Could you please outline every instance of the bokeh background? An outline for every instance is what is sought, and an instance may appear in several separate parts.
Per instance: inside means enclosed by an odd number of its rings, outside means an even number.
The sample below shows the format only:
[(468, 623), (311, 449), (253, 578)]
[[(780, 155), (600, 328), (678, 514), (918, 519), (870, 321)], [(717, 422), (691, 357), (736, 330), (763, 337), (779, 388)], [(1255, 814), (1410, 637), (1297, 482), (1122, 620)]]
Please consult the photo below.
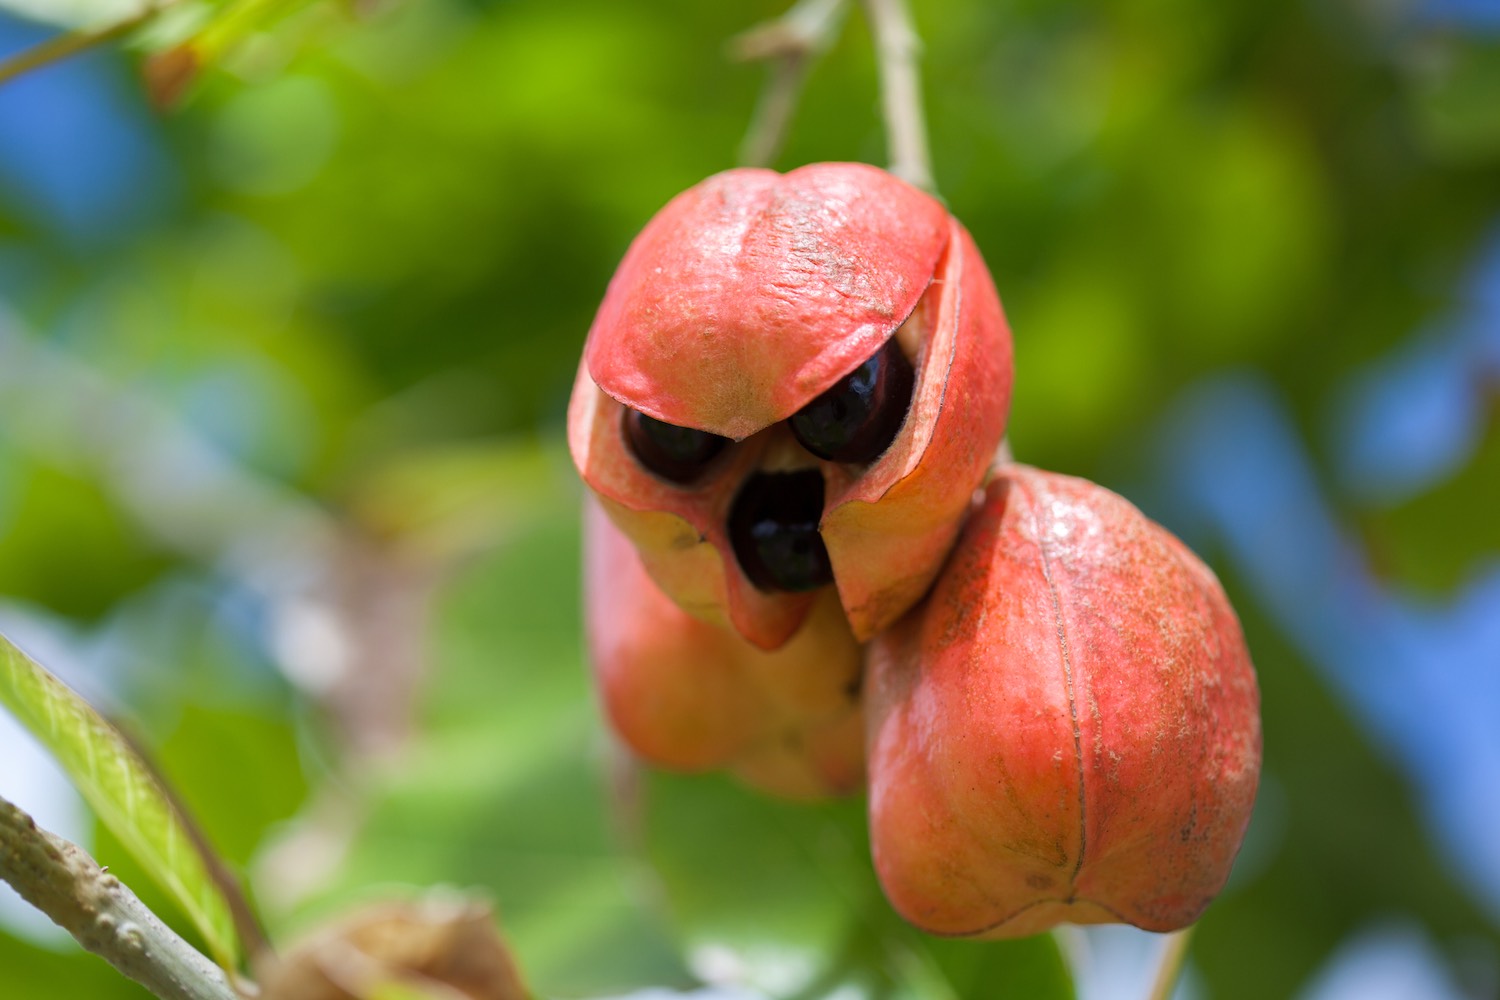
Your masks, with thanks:
[[(135, 731), (252, 888), (278, 940), (322, 915), (400, 886), (478, 886), (490, 895), (534, 985), (547, 996), (594, 996), (718, 981), (785, 996), (1066, 996), (1065, 960), (1082, 998), (1140, 997), (1155, 938), (1107, 931), (990, 949), (935, 942), (901, 930), (870, 886), (857, 803), (819, 811), (764, 803), (718, 779), (634, 775), (612, 754), (589, 693), (579, 634), (577, 485), (560, 437), (567, 392), (594, 307), (631, 236), (673, 193), (733, 163), (764, 72), (726, 59), (726, 41), (784, 5), (676, 0), (401, 0), (369, 10), (295, 3), (247, 32), (171, 111), (148, 104), (139, 48), (101, 50), (0, 87), (0, 628)], [(1229, 888), (1199, 926), (1183, 995), (1207, 999), (1494, 998), (1500, 982), (1500, 3), (1479, 0), (933, 0), (916, 5), (938, 187), (990, 260), (1016, 336), (1013, 450), (1025, 461), (1102, 481), (1178, 532), (1218, 570), (1242, 616), (1263, 687), (1267, 768), (1250, 835)], [(813, 73), (780, 163), (885, 158), (871, 45), (857, 13)], [(0, 889), (0, 992), (8, 998), (145, 996)], [(32, 743), (0, 717), (0, 792), (91, 850), (164, 913), (172, 912)], [(34, 44), (89, 4), (0, 2), (0, 55)]]

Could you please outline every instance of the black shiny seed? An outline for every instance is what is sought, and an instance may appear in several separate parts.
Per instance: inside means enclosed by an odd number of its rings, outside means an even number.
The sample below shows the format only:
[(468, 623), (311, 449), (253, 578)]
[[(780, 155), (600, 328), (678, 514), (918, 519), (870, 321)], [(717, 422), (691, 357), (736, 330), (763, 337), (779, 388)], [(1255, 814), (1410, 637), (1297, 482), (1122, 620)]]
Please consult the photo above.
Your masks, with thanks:
[(729, 517), (729, 535), (744, 574), (762, 591), (810, 591), (832, 582), (833, 576), (828, 553), (818, 530), (824, 499), (824, 481), (816, 469), (790, 473), (756, 474), (749, 479), (736, 498)]
[(822, 458), (839, 462), (862, 463), (873, 461), (888, 448), (900, 429), (911, 401), (914, 379), (913, 368), (893, 338), (870, 358), (794, 415), (789, 421), (794, 434), (806, 450)]
[(674, 483), (686, 485), (700, 478), (711, 462), (729, 442), (728, 438), (700, 430), (672, 425), (632, 409), (627, 409), (624, 422), (624, 433), (631, 450), (644, 467), (661, 477)]

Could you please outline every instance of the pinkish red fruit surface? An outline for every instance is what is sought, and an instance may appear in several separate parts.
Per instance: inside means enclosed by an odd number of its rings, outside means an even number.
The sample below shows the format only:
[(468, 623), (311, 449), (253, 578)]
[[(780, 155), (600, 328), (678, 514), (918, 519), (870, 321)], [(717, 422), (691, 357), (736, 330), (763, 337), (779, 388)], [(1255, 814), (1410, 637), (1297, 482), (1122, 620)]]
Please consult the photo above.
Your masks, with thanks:
[[(591, 330), (569, 408), (569, 441), (575, 463), (609, 517), (636, 546), (646, 571), (661, 591), (698, 620), (730, 627), (759, 649), (775, 650), (793, 638), (822, 598), (816, 594), (756, 586), (738, 561), (727, 523), (737, 496), (756, 473), (814, 470), (823, 482), (817, 525), (841, 607), (855, 636), (863, 642), (900, 617), (931, 585), (1003, 435), (1012, 382), (1010, 337), (992, 281), (969, 235), (934, 198), (869, 165), (832, 162), (791, 171), (731, 170), (710, 178), (671, 201), (637, 237), (613, 279)], [(820, 460), (799, 445), (785, 423), (894, 339), (916, 371), (910, 407), (888, 447), (868, 462)], [(696, 478), (675, 480), (648, 469), (626, 441), (626, 422), (634, 413), (729, 440)]]
[(605, 517), (595, 502), (585, 506), (585, 603), (591, 658), (600, 696), (615, 733), (638, 757), (677, 771), (729, 770), (753, 787), (779, 796), (807, 799), (853, 792), (864, 782), (864, 724), (857, 697), (863, 658), (832, 592), (826, 590), (813, 608), (810, 624), (777, 651), (761, 651), (730, 630), (694, 619), (663, 594), (647, 575), (630, 541)]
[(1257, 687), (1238, 621), (1215, 577), (1185, 546), (1118, 496), (1085, 480), (1009, 465), (997, 473), (932, 593), (918, 609), (872, 643), (867, 676), (871, 837), (876, 868), (889, 899), (900, 913), (922, 929), (945, 935), (1007, 937), (1034, 933), (1060, 923), (1125, 922), (1159, 932), (1191, 924), (1224, 884), (1246, 828), (1258, 780), (1261, 746)]

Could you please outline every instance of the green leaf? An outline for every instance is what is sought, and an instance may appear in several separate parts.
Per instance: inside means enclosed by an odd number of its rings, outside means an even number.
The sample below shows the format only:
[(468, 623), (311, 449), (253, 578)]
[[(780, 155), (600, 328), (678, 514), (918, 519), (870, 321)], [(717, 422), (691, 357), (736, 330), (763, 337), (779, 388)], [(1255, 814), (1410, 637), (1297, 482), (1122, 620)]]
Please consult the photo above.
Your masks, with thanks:
[[(310, 887), (313, 897), (300, 902), (297, 922), (308, 923), (369, 897), (370, 885), (480, 885), (495, 901), (506, 938), (535, 996), (616, 996), (656, 987), (687, 988), (693, 984), (665, 922), (643, 900), (644, 865), (619, 839), (618, 819), (610, 813), (610, 790), (599, 763), (602, 733), (580, 658), (578, 509), (570, 495), (534, 505), (513, 488), (507, 490), (487, 473), (470, 482), (482, 483), (504, 544), (469, 566), (439, 598), (434, 611), (434, 669), (425, 688), (419, 726), (399, 765), (372, 777), (365, 820), (343, 863), (328, 873), (330, 884)], [(471, 488), (437, 485), (426, 493), (414, 484), (389, 493), (416, 502), (405, 537), (435, 538), (423, 510), (441, 507), (469, 521)], [(367, 497), (386, 490), (371, 478), (365, 498), (353, 503), (359, 517), (371, 512)], [(440, 478), (446, 447), (427, 468)], [(363, 522), (406, 531), (378, 516)], [(568, 461), (564, 453), (552, 452), (551, 468)], [(421, 496), (456, 500), (426, 503)]]
[(922, 1000), (1070, 1000), (1075, 993), (1057, 942), (1049, 934), (1003, 943), (935, 939), (905, 924), (886, 903), (870, 863), (862, 799), (816, 805), (781, 802), (751, 792), (722, 777), (684, 777), (653, 773), (645, 780), (646, 850), (660, 877), (689, 962), (700, 971), (730, 972), (734, 979), (778, 997), (798, 998), (842, 994)]
[(850, 802), (819, 806), (772, 802), (719, 777), (691, 778), (655, 773), (646, 779), (646, 844), (648, 856), (662, 880), (690, 964), (701, 973), (719, 966), (734, 968), (735, 978), (778, 997), (798, 994), (826, 978), (859, 933), (863, 914), (880, 902), (864, 861), (862, 806)]
[(942, 939), (923, 936), (923, 950), (941, 971), (957, 997), (973, 1000), (1002, 997), (1072, 999), (1075, 994), (1069, 967), (1056, 939), (1050, 933), (1016, 940), (988, 942)]
[(191, 837), (154, 774), (113, 727), (83, 699), (0, 635), (0, 704), (4, 705), (55, 757), (105, 825), (181, 907), (200, 932), (215, 960), (228, 970), (236, 966), (238, 943), (229, 909)]

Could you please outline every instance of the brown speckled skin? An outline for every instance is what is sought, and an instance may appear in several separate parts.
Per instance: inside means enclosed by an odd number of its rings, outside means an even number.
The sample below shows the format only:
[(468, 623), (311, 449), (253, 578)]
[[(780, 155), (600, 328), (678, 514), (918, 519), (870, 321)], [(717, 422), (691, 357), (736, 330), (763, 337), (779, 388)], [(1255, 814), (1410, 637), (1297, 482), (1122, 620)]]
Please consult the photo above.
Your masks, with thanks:
[(730, 630), (691, 618), (659, 591), (644, 570), (633, 547), (591, 500), (585, 509), (585, 608), (591, 657), (601, 699), (615, 732), (639, 757), (677, 771), (730, 770), (752, 787), (784, 797), (810, 799), (855, 792), (863, 783), (864, 725), (858, 699), (862, 655), (830, 590), (814, 603), (811, 625), (776, 652), (761, 651)]
[(895, 909), (922, 929), (943, 935), (1009, 937), (1035, 933), (1059, 923), (1127, 922), (1156, 932), (1192, 923), (1222, 886), (1241, 843), (1255, 797), (1261, 754), (1258, 689), (1238, 621), (1215, 577), (1186, 547), (1122, 498), (1085, 480), (1009, 465), (997, 473), (928, 600), (870, 646), (868, 700), (871, 838), (877, 872)]
[[(631, 539), (659, 588), (699, 620), (729, 626), (760, 649), (775, 650), (796, 634), (816, 602), (810, 594), (761, 593), (741, 574), (726, 533), (727, 511), (746, 477), (761, 468), (786, 468), (789, 448), (826, 480), (822, 528), (842, 605), (854, 634), (864, 641), (898, 618), (927, 590), (955, 538), (967, 507), (1004, 433), (1012, 383), (1011, 340), (993, 283), (968, 233), (932, 198), (868, 164), (813, 164), (783, 175), (764, 170), (732, 170), (709, 179), (670, 202), (637, 237), (612, 281), (590, 333), (569, 408), (569, 444), (576, 466), (615, 524)], [(911, 411), (891, 447), (868, 468), (817, 461), (793, 443), (784, 421), (876, 351), (910, 320), (917, 379)], [(698, 482), (685, 486), (665, 482), (643, 468), (622, 441), (625, 407), (737, 440)]]

